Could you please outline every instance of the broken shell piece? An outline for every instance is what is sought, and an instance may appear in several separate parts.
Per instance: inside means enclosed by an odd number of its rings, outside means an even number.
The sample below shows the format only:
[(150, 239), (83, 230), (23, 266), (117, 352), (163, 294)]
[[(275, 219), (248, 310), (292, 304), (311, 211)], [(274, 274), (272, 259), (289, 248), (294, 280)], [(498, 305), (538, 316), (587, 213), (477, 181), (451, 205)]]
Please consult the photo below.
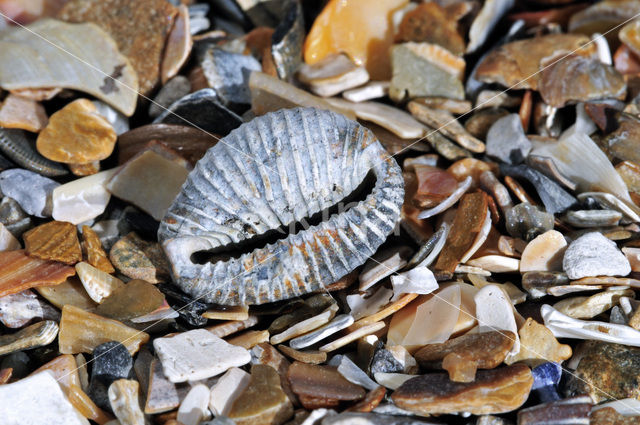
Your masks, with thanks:
[(0, 252), (0, 296), (16, 293), (33, 287), (57, 285), (64, 281), (70, 276), (75, 274), (74, 268), (58, 262), (42, 260), (34, 257), (27, 256), (23, 250)]
[(48, 119), (43, 106), (38, 102), (15, 95), (9, 94), (0, 107), (0, 126), (4, 128), (12, 128), (26, 130), (32, 132), (39, 132), (46, 126)]
[(545, 326), (551, 330), (556, 338), (562, 337), (610, 342), (637, 347), (640, 347), (640, 332), (627, 325), (620, 325), (606, 322), (581, 320), (572, 318), (561, 313), (546, 303), (541, 308), (541, 313)]
[(103, 213), (109, 201), (111, 196), (103, 185), (112, 177), (116, 170), (105, 171), (75, 180), (57, 187), (52, 191), (52, 216), (55, 220), (62, 221), (66, 221), (76, 225), (93, 219)]
[[(292, 109), (261, 116), (242, 126), (208, 151), (192, 172), (160, 225), (159, 238), (173, 267), (173, 274), (178, 285), (189, 294), (219, 304), (239, 305), (258, 304), (289, 298), (320, 289), (342, 277), (364, 262), (373, 253), (395, 226), (403, 199), (403, 183), (399, 168), (375, 139), (370, 131), (332, 112), (312, 109)], [(356, 187), (372, 169), (377, 178), (376, 185), (366, 200), (318, 225), (233, 259), (213, 263), (195, 264), (190, 260), (193, 253), (226, 247), (312, 215), (341, 200)], [(242, 151), (261, 156), (260, 166), (230, 152), (228, 146), (247, 146)], [(315, 248), (303, 248), (324, 238), (330, 242), (332, 253), (345, 255), (327, 257)], [(287, 140), (285, 144), (265, 156), (263, 148), (253, 153), (253, 149), (276, 140)], [(340, 178), (334, 166), (338, 161), (354, 167), (347, 181)], [(364, 224), (375, 231), (359, 234), (357, 251), (352, 249), (356, 236), (355, 229)], [(290, 277), (289, 270), (292, 263), (304, 265), (306, 272)], [(236, 192), (235, 196), (226, 199), (211, 184)], [(206, 203), (191, 194), (203, 190), (212, 193)], [(290, 192), (289, 188), (297, 180), (302, 191)], [(231, 175), (236, 173), (244, 174), (243, 183)], [(372, 210), (383, 211), (374, 217), (367, 212)], [(249, 272), (238, 274), (238, 270), (246, 268), (250, 264)], [(300, 165), (295, 167), (284, 167), (285, 162)], [(286, 186), (283, 180), (283, 171), (288, 176)], [(281, 132), (287, 136), (283, 139), (275, 136)], [(348, 155), (343, 148), (349, 145)], [(361, 223), (352, 228), (350, 223)]]
[(372, 81), (360, 87), (354, 88), (343, 92), (342, 95), (346, 100), (353, 102), (361, 102), (375, 99), (383, 97), (388, 93), (390, 82), (386, 81)]
[(77, 235), (77, 229), (73, 224), (66, 222), (52, 221), (36, 227), (24, 233), (23, 237), (25, 244), (26, 253), (31, 256), (45, 260), (57, 261), (65, 264), (72, 265), (82, 260), (82, 254), (80, 245)]
[(563, 299), (553, 305), (554, 308), (567, 316), (578, 319), (590, 319), (610, 309), (619, 302), (620, 297), (628, 297), (635, 298), (635, 292), (630, 289), (619, 289), (611, 288), (606, 291), (595, 294), (588, 297), (576, 297)]
[(75, 267), (79, 278), (90, 297), (96, 302), (100, 303), (114, 291), (125, 284), (119, 279), (84, 262), (79, 262)]
[(249, 310), (247, 306), (236, 306), (227, 309), (221, 310), (208, 310), (202, 313), (202, 317), (207, 319), (224, 320), (245, 320), (249, 318)]
[(372, 315), (378, 312), (387, 305), (394, 292), (383, 286), (379, 286), (372, 294), (364, 294), (358, 293), (346, 296), (346, 301), (350, 309), (350, 315), (357, 320), (363, 317)]
[(177, 74), (180, 69), (185, 63), (189, 57), (193, 43), (191, 33), (189, 11), (186, 5), (180, 5), (172, 27), (168, 34), (161, 63), (160, 76), (163, 85), (171, 78)]
[(338, 310), (338, 306), (336, 304), (332, 304), (331, 306), (321, 313), (308, 319), (302, 321), (293, 325), (283, 332), (272, 336), (269, 341), (273, 345), (279, 344), (292, 338), (299, 336), (315, 329), (325, 324), (332, 319)]
[(0, 336), (0, 356), (19, 351), (31, 349), (47, 345), (51, 343), (56, 338), (59, 329), (57, 323), (50, 320), (46, 320), (34, 324), (20, 330), (12, 334), (4, 335)]
[(35, 287), (36, 291), (44, 298), (60, 310), (67, 304), (75, 306), (83, 310), (92, 311), (96, 305), (94, 301), (90, 298), (79, 279), (75, 276), (53, 286)]
[(330, 97), (348, 89), (359, 86), (366, 83), (369, 79), (369, 75), (367, 71), (364, 67), (360, 67), (353, 63), (349, 57), (343, 54), (329, 55), (322, 60), (311, 65), (304, 64), (299, 68), (297, 76), (301, 82), (308, 85), (313, 93), (323, 97)]
[(386, 326), (384, 322), (375, 322), (373, 323), (364, 325), (360, 327), (348, 334), (331, 342), (319, 347), (319, 351), (330, 352), (336, 350), (344, 346), (365, 336), (372, 334), (381, 330)]
[(203, 329), (196, 329), (169, 337), (158, 338), (154, 340), (153, 345), (161, 361), (165, 375), (172, 382), (184, 382), (188, 380), (204, 379), (221, 373), (232, 367), (238, 367), (250, 362), (251, 356), (246, 349), (232, 345)]
[(297, 350), (310, 346), (353, 324), (354, 322), (354, 317), (346, 314), (336, 316), (329, 322), (313, 331), (295, 338), (288, 343), (290, 347)]
[(216, 384), (211, 387), (209, 405), (210, 411), (216, 416), (228, 416), (234, 401), (240, 396), (249, 383), (250, 379), (250, 375), (237, 367), (232, 367), (225, 374), (221, 376)]
[(120, 341), (132, 355), (137, 352), (140, 347), (149, 340), (149, 335), (127, 326), (120, 322), (102, 317), (82, 310), (69, 304), (63, 306), (60, 324), (60, 332), (58, 342), (60, 352), (64, 354), (91, 353), (99, 345), (111, 341)]
[(509, 331), (516, 335), (514, 343), (507, 357), (507, 361), (520, 352), (520, 341), (517, 335), (518, 329), (514, 314), (514, 310), (510, 299), (501, 288), (495, 285), (487, 285), (479, 291), (474, 297), (476, 304), (476, 317), (478, 321), (480, 332), (485, 331), (504, 330)]
[(467, 176), (458, 186), (456, 190), (448, 197), (443, 201), (435, 207), (428, 210), (422, 211), (418, 216), (419, 219), (426, 219), (445, 211), (455, 204), (471, 187), (473, 180), (472, 176)]
[(531, 271), (562, 271), (562, 260), (567, 246), (567, 242), (562, 234), (555, 230), (549, 230), (535, 238), (527, 244), (522, 254), (520, 261), (520, 273)]
[(9, 251), (18, 250), (21, 248), (21, 244), (11, 232), (7, 228), (4, 224), (0, 223), (0, 251)]
[(411, 293), (425, 295), (437, 290), (439, 286), (432, 272), (426, 267), (416, 267), (408, 271), (391, 276), (391, 280), (393, 287), (393, 296), (390, 301), (395, 301), (400, 298), (400, 296), (406, 293)]
[(587, 199), (594, 199), (600, 205), (606, 208), (618, 211), (623, 214), (624, 218), (633, 222), (636, 223), (640, 222), (640, 211), (633, 204), (622, 201), (620, 198), (615, 196), (610, 193), (602, 192), (584, 192), (578, 195), (578, 199), (581, 201), (585, 201)]
[(59, 320), (59, 312), (47, 303), (43, 301), (32, 292), (27, 290), (15, 294), (11, 294), (0, 297), (0, 322), (8, 328), (21, 328), (33, 320), (38, 319)]
[(13, 162), (30, 171), (36, 172), (44, 176), (59, 176), (68, 174), (68, 169), (61, 164), (49, 160), (38, 153), (35, 147), (35, 138), (32, 138), (27, 132), (16, 129), (4, 129), (0, 128), (0, 152)]
[(115, 270), (109, 260), (104, 250), (103, 250), (101, 242), (96, 232), (88, 226), (82, 226), (83, 245), (87, 258), (87, 262), (94, 267), (98, 268), (98, 269), (107, 273), (113, 273)]
[(411, 253), (410, 248), (403, 246), (397, 248), (391, 249), (376, 253), (364, 266), (359, 276), (359, 291), (365, 291), (381, 280), (406, 266), (407, 260)]
[(140, 408), (138, 396), (139, 384), (136, 380), (120, 379), (115, 381), (109, 386), (108, 393), (109, 402), (114, 413), (121, 423), (132, 425), (145, 425), (144, 415)]
[[(52, 19), (42, 19), (24, 28), (15, 27), (3, 33), (1, 40), (5, 45), (8, 57), (21, 57), (20, 61), (3, 61), (0, 65), (0, 85), (6, 89), (38, 88), (45, 87), (61, 87), (75, 89), (89, 93), (110, 104), (128, 116), (133, 114), (138, 96), (138, 78), (128, 59), (121, 54), (112, 38), (104, 31), (92, 23), (70, 24)], [(69, 55), (77, 59), (69, 63)], [(77, 40), (85, 40), (84, 44), (78, 44)], [(86, 67), (87, 63), (92, 64), (91, 68)], [(33, 37), (34, 32), (40, 37)]]
[(210, 397), (210, 390), (205, 384), (198, 384), (191, 388), (181, 403), (177, 413), (177, 419), (181, 424), (188, 425), (198, 425), (202, 422), (211, 418), (211, 414), (207, 409)]

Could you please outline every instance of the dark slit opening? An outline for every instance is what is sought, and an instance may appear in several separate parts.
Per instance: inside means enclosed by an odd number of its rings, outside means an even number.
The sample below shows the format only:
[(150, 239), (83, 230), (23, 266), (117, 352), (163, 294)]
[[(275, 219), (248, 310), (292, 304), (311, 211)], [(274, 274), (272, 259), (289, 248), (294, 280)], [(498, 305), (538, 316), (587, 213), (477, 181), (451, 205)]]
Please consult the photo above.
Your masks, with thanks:
[(342, 213), (347, 211), (361, 201), (365, 200), (368, 195), (372, 193), (376, 180), (375, 176), (372, 171), (369, 171), (365, 178), (357, 188), (340, 201), (330, 207), (316, 213), (309, 217), (305, 217), (299, 221), (274, 229), (240, 242), (230, 244), (210, 250), (205, 250), (194, 252), (191, 256), (191, 261), (196, 264), (216, 263), (215, 262), (238, 258), (243, 254), (262, 248), (269, 244), (273, 244), (279, 240), (287, 238), (291, 234), (296, 234), (329, 219), (333, 215)]

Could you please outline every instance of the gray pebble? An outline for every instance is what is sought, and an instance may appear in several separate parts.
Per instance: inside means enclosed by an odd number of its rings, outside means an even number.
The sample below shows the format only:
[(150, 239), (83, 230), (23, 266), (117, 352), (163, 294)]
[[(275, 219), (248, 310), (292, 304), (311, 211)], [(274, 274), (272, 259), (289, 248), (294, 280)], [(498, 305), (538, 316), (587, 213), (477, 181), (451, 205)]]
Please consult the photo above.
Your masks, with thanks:
[(161, 115), (161, 113), (173, 103), (189, 93), (191, 90), (191, 85), (189, 81), (185, 76), (178, 75), (166, 82), (162, 88), (160, 89), (150, 105), (148, 113), (150, 117), (155, 118)]
[(19, 238), (27, 230), (32, 227), (32, 221), (30, 217), (20, 206), (15, 200), (7, 196), (0, 201), (0, 222), (12, 233), (14, 237)]
[(568, 211), (565, 218), (565, 221), (575, 227), (585, 228), (607, 226), (614, 226), (618, 224), (622, 217), (622, 213), (614, 210), (580, 210), (576, 211)]
[(570, 244), (565, 253), (563, 260), (563, 268), (568, 277), (573, 280), (584, 277), (601, 276), (626, 276), (632, 271), (629, 262), (623, 253), (619, 250), (614, 242), (597, 232), (591, 232), (580, 237)]
[(252, 56), (228, 52), (219, 48), (214, 47), (205, 52), (201, 65), (205, 76), (209, 84), (216, 92), (223, 104), (228, 105), (233, 103), (238, 104), (247, 104), (251, 103), (251, 96), (248, 83), (251, 71), (262, 71), (261, 64)]
[(529, 241), (548, 230), (552, 230), (554, 225), (554, 219), (553, 215), (546, 212), (533, 205), (526, 203), (521, 203), (508, 210), (505, 215), (506, 225), (507, 230), (511, 236)]
[(491, 127), (487, 135), (486, 146), (486, 153), (487, 155), (498, 159), (503, 162), (511, 164), (518, 164), (524, 161), (532, 147), (531, 143), (528, 139), (523, 131), (519, 115), (514, 113), (503, 117), (497, 120)]
[(51, 215), (52, 203), (51, 199), (52, 191), (60, 184), (48, 178), (42, 176), (34, 172), (22, 169), (13, 169), (0, 172), (0, 190), (7, 196), (15, 200), (26, 213), (39, 217), (47, 217)]

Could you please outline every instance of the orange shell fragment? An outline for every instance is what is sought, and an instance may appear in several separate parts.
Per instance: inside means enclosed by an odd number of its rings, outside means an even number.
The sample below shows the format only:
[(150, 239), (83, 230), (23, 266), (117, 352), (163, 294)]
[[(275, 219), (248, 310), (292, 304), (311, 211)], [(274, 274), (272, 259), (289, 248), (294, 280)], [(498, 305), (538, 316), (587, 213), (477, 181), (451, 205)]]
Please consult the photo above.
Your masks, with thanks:
[(41, 286), (50, 286), (59, 284), (63, 282), (69, 277), (75, 274), (74, 268), (58, 262), (44, 260), (27, 256), (23, 250), (11, 251), (0, 252), (0, 297), (19, 292), (31, 288)]

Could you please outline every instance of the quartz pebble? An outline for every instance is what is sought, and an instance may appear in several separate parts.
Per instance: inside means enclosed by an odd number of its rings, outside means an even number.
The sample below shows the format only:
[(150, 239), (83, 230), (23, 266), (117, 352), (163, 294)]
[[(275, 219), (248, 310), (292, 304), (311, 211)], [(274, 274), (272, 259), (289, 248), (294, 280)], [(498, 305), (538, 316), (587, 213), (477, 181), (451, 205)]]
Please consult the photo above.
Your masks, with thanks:
[(208, 406), (210, 394), (210, 389), (205, 385), (199, 384), (192, 387), (182, 402), (177, 413), (177, 420), (184, 425), (197, 425), (211, 417), (208, 410)]
[(209, 402), (208, 406), (212, 414), (216, 416), (228, 416), (234, 402), (242, 393), (249, 384), (250, 379), (250, 375), (237, 367), (231, 367), (225, 374), (221, 376), (217, 383), (211, 388)]
[(153, 343), (157, 353), (161, 360), (164, 372), (168, 379), (174, 383), (207, 378), (221, 373), (232, 367), (241, 366), (251, 361), (251, 356), (246, 349), (232, 345), (202, 329), (195, 329), (170, 337), (156, 338)]
[(4, 171), (0, 173), (0, 191), (5, 195), (15, 200), (26, 213), (38, 217), (46, 217), (51, 215), (52, 205), (52, 191), (60, 185), (55, 181), (28, 170), (20, 169), (13, 169)]
[(597, 232), (592, 232), (581, 236), (570, 244), (565, 253), (563, 260), (563, 269), (570, 279), (578, 279), (583, 277), (596, 276), (626, 276), (632, 271), (629, 262), (623, 254), (619, 251), (616, 244)]
[(539, 235), (529, 242), (522, 253), (520, 261), (520, 272), (523, 273), (531, 271), (562, 271), (562, 260), (567, 246), (567, 242), (562, 234), (555, 230), (549, 230)]
[(74, 180), (68, 183), (55, 187), (52, 193), (52, 216), (55, 220), (62, 221), (66, 221), (76, 225), (93, 219), (103, 213), (110, 199), (111, 195), (103, 185), (114, 175), (115, 170), (107, 170), (89, 176)]
[(140, 407), (138, 395), (139, 385), (136, 380), (120, 379), (115, 381), (109, 386), (108, 393), (109, 400), (113, 411), (118, 420), (122, 423), (133, 425), (145, 425), (144, 415)]

